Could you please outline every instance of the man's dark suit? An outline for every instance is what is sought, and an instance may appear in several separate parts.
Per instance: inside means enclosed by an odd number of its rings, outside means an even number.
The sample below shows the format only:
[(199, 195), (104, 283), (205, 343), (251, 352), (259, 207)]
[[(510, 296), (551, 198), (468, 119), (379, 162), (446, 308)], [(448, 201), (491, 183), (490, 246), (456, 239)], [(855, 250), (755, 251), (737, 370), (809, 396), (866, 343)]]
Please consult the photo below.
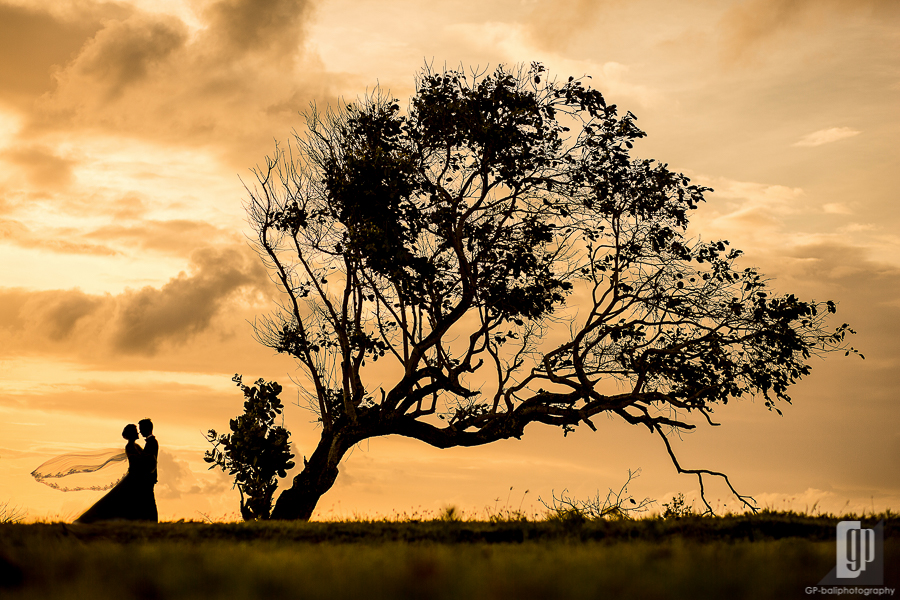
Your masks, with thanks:
[(145, 489), (147, 503), (146, 510), (146, 519), (158, 522), (158, 511), (155, 499), (154, 489), (155, 485), (158, 481), (158, 462), (159, 446), (155, 436), (150, 435), (145, 438), (145, 443), (142, 455), (147, 470), (145, 484), (150, 489)]

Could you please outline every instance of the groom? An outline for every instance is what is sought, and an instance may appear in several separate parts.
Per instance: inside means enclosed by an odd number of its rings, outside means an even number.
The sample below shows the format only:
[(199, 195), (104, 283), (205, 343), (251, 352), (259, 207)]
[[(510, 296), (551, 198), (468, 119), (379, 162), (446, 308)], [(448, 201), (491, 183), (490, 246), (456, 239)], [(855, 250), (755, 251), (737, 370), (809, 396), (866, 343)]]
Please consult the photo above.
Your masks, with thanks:
[(158, 512), (155, 499), (154, 491), (154, 487), (158, 480), (158, 461), (159, 445), (153, 433), (153, 425), (151, 419), (142, 419), (138, 424), (139, 430), (145, 441), (142, 457), (145, 462), (145, 481), (143, 482), (145, 486), (144, 496), (146, 503), (143, 518), (147, 520), (158, 522)]

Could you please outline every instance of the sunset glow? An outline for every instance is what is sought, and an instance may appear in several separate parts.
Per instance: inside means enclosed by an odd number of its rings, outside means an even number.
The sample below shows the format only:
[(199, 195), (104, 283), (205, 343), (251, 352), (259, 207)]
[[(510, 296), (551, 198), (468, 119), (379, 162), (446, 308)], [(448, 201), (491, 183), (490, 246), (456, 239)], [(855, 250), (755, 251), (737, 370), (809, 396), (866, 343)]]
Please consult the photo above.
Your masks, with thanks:
[[(834, 326), (847, 322), (859, 333), (849, 342), (865, 355), (812, 360), (813, 373), (794, 389), (781, 417), (748, 398), (717, 410), (722, 427), (707, 427), (673, 442), (683, 465), (727, 472), (736, 487), (766, 508), (836, 511), (900, 509), (900, 209), (896, 181), (900, 157), (900, 4), (893, 0), (744, 0), (691, 2), (576, 0), (505, 0), (423, 3), (404, 0), (122, 0), (0, 0), (0, 501), (28, 510), (28, 519), (73, 519), (99, 497), (99, 492), (61, 492), (35, 482), (29, 473), (44, 461), (62, 453), (120, 446), (122, 426), (150, 416), (161, 446), (157, 499), (161, 520), (237, 518), (238, 496), (227, 477), (202, 462), (207, 429), (223, 431), (242, 408), (242, 396), (230, 378), (278, 380), (284, 387), (285, 418), (298, 463), (314, 449), (319, 432), (296, 387), (305, 383), (291, 360), (258, 344), (251, 324), (279, 299), (248, 239), (243, 182), (253, 180), (250, 170), (304, 125), (300, 111), (354, 99), (380, 85), (405, 105), (422, 65), (491, 69), (500, 64), (541, 62), (559, 79), (584, 76), (623, 112), (631, 110), (648, 136), (635, 147), (635, 156), (658, 159), (715, 191), (691, 218), (691, 236), (726, 239), (744, 252), (741, 265), (759, 267), (777, 291), (839, 304)], [(384, 438), (359, 445), (345, 461), (335, 487), (322, 498), (314, 518), (436, 510), (452, 504), (468, 512), (505, 504), (538, 512), (555, 489), (583, 497), (621, 486), (630, 470), (643, 469), (629, 491), (664, 502), (680, 491), (698, 499), (697, 478), (677, 474), (658, 438), (618, 420), (598, 419), (596, 434), (584, 427), (564, 438), (558, 430), (531, 425), (526, 437), (472, 449), (438, 450), (408, 439)], [(722, 511), (739, 506), (718, 481), (707, 495)]]

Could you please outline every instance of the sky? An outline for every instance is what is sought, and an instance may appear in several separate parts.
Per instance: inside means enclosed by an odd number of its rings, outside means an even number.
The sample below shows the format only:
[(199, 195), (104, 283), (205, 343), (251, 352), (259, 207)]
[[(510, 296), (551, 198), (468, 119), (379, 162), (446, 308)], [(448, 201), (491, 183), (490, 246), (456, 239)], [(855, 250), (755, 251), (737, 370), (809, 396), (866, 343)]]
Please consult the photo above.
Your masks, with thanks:
[[(272, 308), (277, 291), (250, 245), (243, 206), (251, 169), (302, 126), (301, 111), (355, 98), (378, 85), (405, 103), (423, 66), (485, 68), (538, 61), (560, 78), (583, 75), (649, 135), (635, 147), (635, 156), (657, 159), (714, 190), (692, 217), (690, 232), (705, 239), (722, 238), (744, 251), (743, 264), (760, 268), (776, 291), (839, 304), (834, 326), (847, 322), (858, 332), (850, 342), (866, 356), (814, 358), (812, 374), (795, 388), (780, 417), (749, 398), (716, 410), (721, 427), (700, 429), (672, 442), (683, 466), (727, 472), (736, 488), (771, 509), (842, 511), (900, 510), (900, 203), (896, 183), (900, 153), (900, 4), (893, 0), (632, 0), (459, 0), (425, 3), (408, 0), (0, 0), (0, 503), (26, 510), (29, 519), (73, 519), (100, 497), (98, 492), (62, 492), (37, 483), (29, 473), (47, 459), (69, 452), (117, 447), (123, 425), (151, 416), (161, 448), (157, 501), (162, 519), (237, 519), (238, 495), (227, 476), (203, 463), (207, 429), (225, 430), (242, 408), (242, 396), (230, 378), (279, 380), (284, 386), (285, 418), (298, 457), (311, 454), (318, 436), (313, 416), (298, 404), (295, 364), (254, 341), (251, 323)], [(452, 504), (473, 515), (505, 508), (539, 512), (555, 493), (587, 498), (621, 487), (631, 470), (642, 470), (627, 491), (663, 503), (680, 491), (699, 508), (697, 478), (676, 473), (658, 438), (615, 419), (600, 420), (596, 434), (584, 428), (564, 438), (561, 431), (531, 424), (523, 438), (474, 449), (437, 450), (406, 439), (377, 439), (358, 445), (344, 462), (335, 487), (321, 499), (314, 518), (432, 513)], [(739, 508), (722, 484), (710, 480), (708, 498), (721, 511)]]

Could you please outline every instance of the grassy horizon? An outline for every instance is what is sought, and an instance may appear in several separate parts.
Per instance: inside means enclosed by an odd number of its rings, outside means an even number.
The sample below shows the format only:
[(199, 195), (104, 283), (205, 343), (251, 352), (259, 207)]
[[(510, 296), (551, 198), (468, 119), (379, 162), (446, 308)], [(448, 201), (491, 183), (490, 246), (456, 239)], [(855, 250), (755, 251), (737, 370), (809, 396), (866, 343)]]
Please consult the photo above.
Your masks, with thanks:
[[(841, 517), (765, 511), (756, 515), (600, 520), (571, 517), (538, 521), (507, 519), (467, 521), (447, 515), (432, 520), (299, 522), (267, 521), (225, 523), (179, 522), (153, 524), (123, 522), (82, 526), (63, 523), (5, 524), (0, 526), (0, 572), (0, 591), (5, 599), (68, 598), (330, 598), (592, 598), (609, 597), (664, 598), (801, 598), (835, 566), (835, 525)], [(900, 529), (896, 515), (889, 512), (859, 518), (867, 528), (884, 518), (885, 584), (896, 588), (900, 575)]]

